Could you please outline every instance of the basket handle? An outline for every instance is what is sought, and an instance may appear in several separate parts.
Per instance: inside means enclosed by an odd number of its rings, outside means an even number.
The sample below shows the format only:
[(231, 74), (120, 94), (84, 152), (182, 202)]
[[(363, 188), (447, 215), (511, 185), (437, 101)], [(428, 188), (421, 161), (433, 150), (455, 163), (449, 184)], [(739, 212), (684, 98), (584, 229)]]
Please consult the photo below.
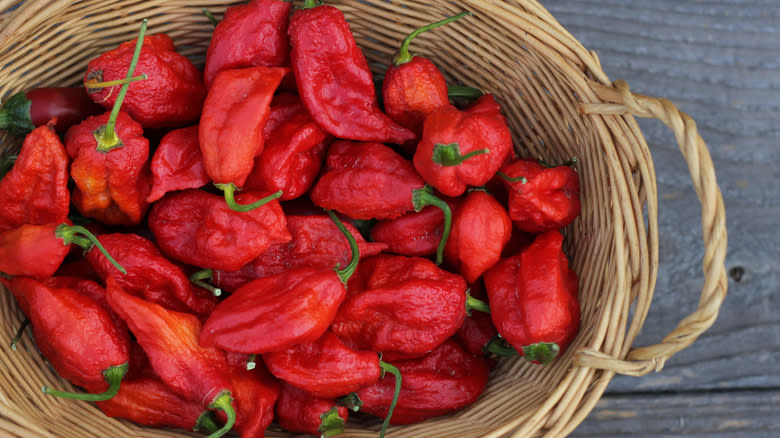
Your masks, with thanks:
[(587, 114), (631, 114), (641, 117), (659, 119), (672, 130), (688, 165), (693, 184), (702, 206), (702, 222), (705, 251), (703, 261), (704, 284), (697, 309), (679, 323), (677, 327), (658, 344), (639, 348), (631, 348), (624, 361), (592, 348), (582, 348), (574, 354), (575, 365), (612, 371), (627, 375), (638, 376), (661, 370), (667, 359), (687, 347), (714, 323), (727, 291), (727, 276), (724, 262), (727, 244), (725, 209), (721, 193), (716, 181), (713, 164), (705, 143), (698, 133), (695, 123), (691, 117), (678, 109), (668, 100), (631, 93), (625, 81), (615, 81), (611, 87), (595, 83), (591, 84), (597, 96), (606, 103), (583, 103), (580, 107), (581, 112)]

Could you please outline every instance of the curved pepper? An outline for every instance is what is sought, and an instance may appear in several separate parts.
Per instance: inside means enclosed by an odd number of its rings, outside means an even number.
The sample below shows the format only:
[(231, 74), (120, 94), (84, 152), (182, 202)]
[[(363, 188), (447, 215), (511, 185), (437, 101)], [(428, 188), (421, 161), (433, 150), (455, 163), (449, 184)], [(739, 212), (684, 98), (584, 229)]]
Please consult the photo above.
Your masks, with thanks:
[(87, 94), (84, 87), (46, 87), (37, 88), (15, 94), (8, 98), (0, 109), (0, 130), (7, 130), (11, 135), (23, 136), (40, 126), (46, 125), (53, 121), (53, 129), (59, 133), (64, 133), (71, 126), (92, 115), (98, 114), (103, 111), (102, 107), (93, 102)]
[(436, 253), (442, 235), (444, 223), (444, 215), (441, 209), (430, 205), (417, 212), (409, 212), (397, 218), (379, 221), (370, 230), (371, 241), (385, 243), (388, 247), (386, 252), (409, 256), (427, 256)]
[(261, 362), (256, 363), (254, 368), (250, 370), (247, 366), (248, 355), (228, 352), (226, 354), (235, 405), (237, 410), (237, 416), (235, 427), (242, 438), (248, 438), (263, 437), (266, 430), (273, 420), (274, 414), (274, 406), (279, 396), (280, 384), (265, 368)]
[(290, 69), (280, 67), (257, 66), (248, 68), (221, 71), (216, 77), (203, 106), (199, 127), (199, 142), (207, 173), (213, 182), (219, 184), (231, 184), (238, 188), (243, 186), (252, 169), (254, 157), (262, 152), (264, 146), (263, 127), (268, 118), (271, 100), (283, 77)]
[(216, 438), (225, 434), (234, 426), (236, 416), (231, 397), (232, 390), (230, 380), (226, 372), (228, 366), (225, 354), (220, 350), (202, 346), (197, 342), (202, 325), (194, 315), (168, 310), (157, 304), (146, 301), (124, 292), (114, 277), (108, 277), (106, 291), (107, 301), (114, 312), (124, 319), (139, 345), (143, 348), (156, 375), (175, 392), (186, 399), (199, 403), (210, 409), (217, 409), (226, 413), (227, 421), (223, 427), (209, 437)]
[(338, 405), (334, 399), (318, 398), (300, 389), (282, 382), (279, 398), (276, 404), (276, 420), (280, 427), (288, 431), (303, 433), (324, 437), (328, 437), (340, 434), (344, 431), (344, 426), (350, 413), (346, 407)]
[(381, 111), (377, 99), (373, 76), (365, 57), (356, 43), (343, 13), (336, 8), (328, 5), (317, 5), (314, 0), (306, 0), (304, 8), (294, 11), (289, 26), (290, 56), (292, 69), (300, 96), (309, 112), (326, 132), (342, 139), (396, 143), (402, 143), (414, 138), (413, 132), (397, 124)]
[(35, 129), (26, 136), (21, 149), (11, 170), (7, 172), (0, 182), (0, 231), (6, 231), (27, 224), (40, 225), (63, 222), (68, 214), (70, 203), (70, 194), (67, 186), (69, 177), (68, 171), (69, 159), (64, 147), (51, 125), (45, 125)]
[(199, 145), (199, 126), (194, 126), (173, 130), (163, 136), (151, 160), (152, 184), (151, 190), (145, 201), (150, 203), (155, 202), (171, 191), (200, 188), (208, 184), (210, 180), (206, 172), (201, 151)]
[(549, 363), (568, 346), (578, 332), (580, 323), (580, 310), (578, 298), (578, 281), (576, 273), (569, 268), (568, 260), (562, 250), (563, 235), (557, 231), (550, 231), (537, 237), (531, 245), (519, 254), (502, 260), (484, 274), (485, 287), (491, 306), (491, 317), (500, 335), (528, 360), (545, 364)]
[(535, 160), (524, 159), (515, 161), (500, 168), (503, 181), (509, 190), (508, 207), (510, 216), (517, 228), (523, 231), (540, 234), (547, 231), (560, 229), (570, 224), (579, 215), (581, 208), (579, 179), (576, 171), (569, 166), (546, 167)]
[(248, 212), (235, 212), (217, 195), (200, 190), (186, 190), (168, 194), (154, 204), (148, 219), (148, 225), (162, 251), (174, 260), (197, 267), (230, 271), (239, 269), (256, 258), (274, 244), (287, 242), (291, 239), (284, 214), (276, 198), (279, 194), (269, 195), (248, 192), (238, 195), (237, 201), (264, 205)]
[(42, 392), (60, 397), (91, 401), (106, 400), (114, 396), (120, 388), (121, 381), (127, 372), (130, 355), (130, 336), (126, 329), (116, 324), (108, 310), (97, 302), (73, 289), (54, 287), (26, 277), (15, 277), (3, 281), (13, 293), (22, 310), (33, 326), (33, 334), (38, 348), (60, 376), (74, 384), (98, 393), (67, 393), (44, 387)]
[(414, 166), (427, 183), (446, 196), (456, 197), (464, 193), (469, 186), (483, 186), (494, 176), (506, 159), (512, 152), (512, 139), (509, 127), (494, 97), (488, 94), (481, 97), (470, 107), (464, 110), (459, 110), (452, 106), (441, 109), (429, 115), (424, 121), (422, 138), (418, 144), (413, 160)]
[(204, 74), (205, 85), (210, 89), (217, 74), (222, 71), (262, 65), (267, 66), (282, 66), (288, 61), (289, 49), (287, 30), (292, 3), (288, 1), (276, 0), (252, 0), (248, 3), (232, 6), (227, 8), (222, 19), (214, 29), (206, 55)]
[(349, 265), (341, 270), (330, 268), (303, 266), (249, 282), (234, 292), (226, 299), (220, 303), (205, 323), (199, 342), (205, 346), (215, 346), (228, 351), (252, 354), (283, 350), (295, 344), (314, 341), (325, 332), (346, 295), (345, 284), (358, 265), (358, 245), (334, 213), (328, 213), (349, 241), (352, 255)]
[(350, 346), (382, 353), (387, 360), (416, 357), (424, 355), (453, 335), (461, 325), (466, 315), (466, 283), (461, 276), (443, 270), (428, 259), (381, 254), (363, 260), (349, 284), (349, 295), (339, 309), (330, 329)]

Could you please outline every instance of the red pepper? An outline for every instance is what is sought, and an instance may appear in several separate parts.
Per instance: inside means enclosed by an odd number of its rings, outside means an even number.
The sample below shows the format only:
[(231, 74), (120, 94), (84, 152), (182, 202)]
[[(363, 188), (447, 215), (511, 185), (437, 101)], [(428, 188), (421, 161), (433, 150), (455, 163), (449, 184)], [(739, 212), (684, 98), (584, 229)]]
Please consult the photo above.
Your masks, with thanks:
[(315, 0), (306, 0), (304, 8), (296, 10), (291, 17), (289, 28), (290, 54), (292, 70), (295, 76), (299, 93), (306, 107), (322, 129), (336, 137), (351, 140), (402, 143), (414, 138), (413, 132), (397, 124), (381, 111), (377, 99), (373, 76), (366, 59), (356, 42), (343, 13), (336, 8), (328, 5), (317, 5)]
[(219, 349), (203, 347), (197, 342), (201, 329), (201, 323), (194, 315), (168, 310), (161, 306), (144, 300), (124, 292), (114, 277), (108, 277), (107, 282), (107, 299), (110, 306), (118, 315), (124, 319), (138, 343), (144, 350), (156, 375), (175, 392), (185, 399), (200, 403), (206, 407), (223, 411), (227, 416), (227, 421), (222, 428), (210, 436), (215, 438), (224, 435), (233, 427), (236, 417), (231, 395), (232, 391), (230, 380), (226, 372), (228, 366), (225, 354)]
[(487, 183), (496, 173), (513, 150), (511, 133), (507, 123), (500, 111), (500, 107), (492, 95), (483, 95), (470, 107), (464, 110), (459, 110), (452, 106), (437, 111), (429, 115), (424, 122), (423, 133), (414, 156), (414, 166), (426, 182), (446, 196), (456, 197), (464, 193), (469, 186), (481, 186)]
[(576, 273), (569, 268), (568, 260), (562, 250), (563, 235), (557, 231), (549, 231), (537, 237), (531, 245), (519, 254), (502, 260), (484, 275), (485, 286), (491, 306), (491, 317), (500, 335), (528, 360), (545, 364), (549, 363), (568, 346), (579, 330), (580, 312), (578, 297), (578, 281)]
[(284, 121), (267, 136), (263, 152), (255, 158), (254, 166), (245, 183), (245, 189), (274, 192), (282, 191), (281, 200), (288, 200), (300, 197), (310, 189), (318, 175), (329, 144), (332, 138), (323, 131), (319, 127), (305, 109), (301, 106), (299, 111)]
[(325, 168), (310, 194), (310, 198), (317, 206), (335, 210), (353, 219), (394, 219), (409, 211), (418, 211), (428, 205), (435, 205), (445, 212), (445, 225), (437, 252), (437, 262), (441, 263), (444, 246), (449, 235), (450, 220), (450, 211), (446, 203), (432, 194), (414, 169), (411, 163), (387, 146), (379, 143), (366, 143), (343, 141), (336, 141), (331, 146), (327, 155)]
[(401, 125), (415, 132), (417, 136), (421, 135), (423, 120), (430, 114), (440, 109), (446, 108), (450, 105), (446, 80), (441, 72), (430, 59), (414, 55), (409, 52), (409, 46), (412, 40), (421, 33), (452, 22), (470, 14), (470, 12), (464, 12), (443, 20), (422, 27), (409, 34), (403, 41), (399, 50), (386, 72), (382, 82), (382, 89), (384, 109), (388, 116)]
[(121, 381), (128, 370), (130, 338), (126, 329), (117, 325), (108, 310), (94, 300), (73, 289), (50, 286), (33, 279), (24, 277), (13, 277), (3, 281), (13, 293), (18, 304), (33, 326), (33, 334), (37, 347), (60, 376), (74, 384), (101, 393), (68, 393), (44, 387), (42, 392), (60, 397), (91, 401), (106, 400), (114, 396), (120, 388)]
[[(498, 333), (494, 326), (489, 312), (473, 311), (478, 309), (467, 311), (467, 316), (461, 326), (455, 334), (455, 338), (465, 350), (474, 355), (485, 355), (489, 353), (486, 349), (493, 339), (495, 339)], [(470, 285), (467, 301), (473, 297), (482, 300), (486, 299), (486, 294), (481, 281), (478, 281)]]
[[(142, 236), (130, 233), (113, 233), (98, 236), (98, 240), (116, 259), (127, 271), (127, 275), (117, 276), (115, 280), (123, 290), (172, 310), (190, 312), (200, 316), (207, 316), (216, 307), (216, 298), (209, 293), (192, 285), (182, 269), (165, 258), (155, 244)], [(89, 251), (86, 256), (94, 269), (103, 282), (107, 282), (109, 277), (115, 275), (115, 269), (101, 252)]]
[(206, 172), (201, 151), (199, 145), (199, 128), (198, 125), (171, 131), (164, 135), (155, 151), (151, 161), (152, 183), (151, 191), (145, 200), (150, 203), (157, 201), (168, 192), (180, 190), (199, 188), (208, 184), (210, 180)]
[(228, 7), (221, 21), (215, 27), (206, 56), (204, 79), (206, 86), (210, 89), (217, 74), (222, 71), (262, 65), (267, 66), (281, 66), (288, 62), (289, 50), (287, 35), (291, 2), (279, 0), (251, 0), (249, 3)]
[(381, 352), (386, 359), (418, 357), (427, 353), (453, 335), (461, 325), (466, 315), (466, 283), (462, 277), (443, 270), (428, 259), (381, 254), (362, 260), (349, 284), (349, 295), (343, 303), (331, 325), (330, 329), (351, 347)]
[(280, 427), (287, 431), (303, 433), (325, 437), (337, 435), (343, 432), (349, 413), (346, 407), (338, 405), (335, 400), (318, 398), (286, 383), (282, 383), (279, 398), (276, 405), (276, 419)]
[(24, 224), (43, 225), (50, 223), (61, 223), (66, 219), (69, 210), (70, 196), (67, 186), (68, 180), (68, 157), (64, 147), (50, 125), (46, 125), (34, 129), (31, 133), (26, 136), (20, 152), (11, 170), (7, 172), (0, 182), (0, 231), (6, 231), (20, 226)]
[(479, 189), (468, 193), (460, 199), (453, 211), (453, 221), (451, 233), (445, 251), (445, 258), (465, 279), (468, 284), (473, 283), (488, 269), (497, 263), (501, 257), (502, 251), (510, 239), (512, 231), (512, 222), (503, 206), (489, 194)]
[(370, 230), (371, 241), (385, 243), (388, 247), (386, 252), (409, 256), (427, 256), (435, 253), (440, 242), (444, 224), (444, 214), (440, 208), (429, 206), (418, 212), (409, 212), (397, 218), (377, 222)]
[(205, 323), (200, 339), (201, 345), (218, 347), (230, 351), (252, 354), (283, 350), (295, 344), (314, 341), (324, 333), (333, 319), (346, 294), (345, 284), (356, 268), (358, 261), (358, 245), (334, 213), (328, 213), (349, 241), (352, 253), (350, 263), (342, 271), (331, 268), (303, 266), (249, 282), (234, 292), (226, 299), (220, 303)]
[(59, 133), (64, 133), (71, 126), (90, 116), (103, 112), (102, 107), (91, 100), (83, 87), (48, 87), (33, 89), (15, 94), (8, 98), (0, 109), (0, 130), (6, 130), (13, 136), (23, 136), (38, 127), (43, 126), (54, 120), (52, 128)]
[(140, 425), (152, 427), (171, 427), (197, 431), (201, 430), (212, 432), (220, 428), (200, 403), (185, 399), (175, 392), (156, 377), (145, 376), (134, 379), (124, 381), (117, 395), (110, 400), (97, 402), (96, 406), (108, 417), (125, 419)]
[[(277, 244), (270, 247), (259, 256), (237, 271), (213, 271), (213, 279), (218, 286), (227, 291), (233, 291), (252, 280), (276, 274), (296, 267), (332, 267), (338, 265), (343, 266), (348, 265), (351, 253), (349, 245), (339, 229), (327, 215), (300, 215), (287, 215), (287, 227), (292, 237), (289, 242)], [(365, 257), (378, 254), (387, 247), (383, 243), (367, 242), (353, 225), (343, 224), (356, 241), (360, 256)]]
[(581, 204), (579, 197), (580, 187), (578, 175), (571, 167), (565, 165), (552, 167), (548, 167), (534, 160), (525, 159), (515, 161), (502, 167), (501, 174), (509, 191), (508, 207), (510, 216), (517, 228), (523, 231), (540, 234), (552, 230), (560, 229), (568, 225), (580, 214)]
[(266, 194), (246, 192), (239, 195), (236, 200), (262, 206), (247, 212), (236, 212), (217, 195), (200, 190), (186, 190), (170, 193), (154, 204), (148, 219), (148, 225), (163, 252), (177, 261), (202, 268), (226, 270), (237, 270), (259, 256), (272, 245), (289, 241), (291, 237), (287, 229), (285, 216), (276, 198), (278, 194), (262, 197)]
[[(190, 124), (198, 119), (206, 94), (206, 89), (203, 83), (201, 73), (187, 57), (176, 52), (172, 37), (162, 33), (139, 38), (143, 45), (137, 63), (137, 72), (146, 78), (140, 83), (130, 85), (124, 105), (124, 109), (145, 128), (178, 127)], [(131, 40), (121, 44), (115, 49), (106, 52), (89, 62), (84, 78), (84, 83), (89, 86), (92, 81), (111, 81), (124, 78), (129, 66), (133, 64), (132, 60), (138, 40)], [(118, 99), (117, 85), (90, 90), (89, 94), (92, 99), (106, 108), (111, 108)]]
[(243, 69), (222, 71), (215, 79), (204, 104), (199, 127), (200, 148), (203, 155), (206, 171), (213, 182), (220, 184), (230, 184), (242, 188), (252, 169), (254, 157), (262, 152), (264, 146), (263, 135), (263, 127), (267, 120), (272, 97), (282, 78), (287, 72), (288, 68), (258, 66)]
[(235, 428), (243, 438), (263, 437), (266, 430), (273, 420), (274, 414), (274, 406), (279, 396), (280, 388), (279, 382), (271, 375), (261, 362), (255, 364), (254, 368), (248, 369), (248, 355), (235, 353), (226, 353), (234, 400), (237, 412), (237, 418)]
[[(401, 360), (394, 362), (403, 377), (400, 393), (390, 423), (398, 425), (415, 423), (458, 410), (475, 402), (486, 386), (489, 375), (489, 366), (484, 358), (472, 355), (463, 350), (455, 341), (450, 339), (445, 342), (426, 355), (417, 359)], [(373, 385), (365, 387), (356, 392), (362, 402), (361, 411), (382, 417), (386, 416), (392, 402), (392, 382), (384, 379)]]

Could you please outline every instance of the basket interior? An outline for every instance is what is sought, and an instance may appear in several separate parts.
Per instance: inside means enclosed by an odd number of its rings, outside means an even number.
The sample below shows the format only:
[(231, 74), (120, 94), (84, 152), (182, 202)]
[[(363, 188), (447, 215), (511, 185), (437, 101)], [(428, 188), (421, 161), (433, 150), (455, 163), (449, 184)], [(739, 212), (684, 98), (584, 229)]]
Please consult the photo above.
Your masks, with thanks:
[[(629, 118), (584, 116), (578, 111), (579, 102), (596, 100), (587, 85), (588, 71), (570, 38), (538, 3), (526, 1), (326, 1), (342, 10), (376, 74), (381, 75), (403, 38), (415, 28), (468, 9), (473, 15), (415, 38), (411, 51), (430, 58), (443, 70), (449, 81), (495, 94), (510, 123), (518, 153), (526, 157), (542, 157), (549, 162), (562, 162), (577, 156), (582, 190), (582, 215), (566, 231), (566, 250), (579, 277), (582, 308), (582, 331), (563, 356), (547, 367), (503, 358), (493, 372), (489, 386), (478, 403), (458, 413), (411, 426), (391, 428), (391, 437), (540, 435), (561, 436), (577, 425), (599, 398), (611, 375), (596, 370), (573, 367), (572, 354), (580, 347), (589, 346), (622, 358), (644, 319), (644, 315), (629, 316), (632, 300), (649, 300), (654, 274), (646, 256), (648, 250), (645, 204), (654, 178), (638, 129)], [(212, 27), (200, 10), (205, 5), (219, 18), (229, 2), (131, 1), (87, 0), (36, 5), (28, 20), (0, 43), (0, 98), (31, 87), (78, 84), (89, 59), (135, 36), (141, 18), (149, 18), (149, 33), (169, 32), (180, 50), (202, 66)], [(0, 416), (0, 427), (23, 436), (188, 436), (187, 432), (144, 429), (128, 423), (107, 419), (89, 403), (64, 401), (40, 394), (42, 384), (68, 388), (45, 364), (27, 337), (15, 352), (7, 348), (22, 318), (9, 292), (0, 293), (0, 404), (7, 419)], [(379, 421), (359, 417), (342, 436), (349, 437), (376, 436)], [(1, 137), (3, 154), (16, 149), (20, 143)], [(269, 429), (267, 437), (289, 436), (279, 430)]]

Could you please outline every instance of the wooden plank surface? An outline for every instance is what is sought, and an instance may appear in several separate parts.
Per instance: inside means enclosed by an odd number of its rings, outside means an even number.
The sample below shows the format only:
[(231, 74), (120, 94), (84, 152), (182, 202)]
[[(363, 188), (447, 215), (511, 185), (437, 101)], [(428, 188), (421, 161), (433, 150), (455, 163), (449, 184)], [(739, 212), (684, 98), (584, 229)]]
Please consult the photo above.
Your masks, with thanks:
[[(648, 3), (619, 0), (542, 0), (542, 4), (588, 49), (596, 51), (609, 78), (626, 80), (634, 92), (670, 99), (696, 120), (701, 134), (709, 147), (726, 205), (729, 242), (726, 265), (732, 272), (728, 294), (716, 323), (690, 347), (674, 356), (661, 372), (637, 378), (618, 376), (612, 380), (602, 401), (573, 435), (578, 437), (625, 436), (780, 437), (780, 247), (780, 30), (780, 3), (776, 0), (656, 0)], [(703, 254), (699, 205), (687, 174), (687, 167), (671, 134), (657, 121), (639, 121), (654, 157), (659, 186), (660, 263), (658, 284), (650, 313), (636, 346), (657, 343), (696, 307), (702, 282), (701, 265)]]

